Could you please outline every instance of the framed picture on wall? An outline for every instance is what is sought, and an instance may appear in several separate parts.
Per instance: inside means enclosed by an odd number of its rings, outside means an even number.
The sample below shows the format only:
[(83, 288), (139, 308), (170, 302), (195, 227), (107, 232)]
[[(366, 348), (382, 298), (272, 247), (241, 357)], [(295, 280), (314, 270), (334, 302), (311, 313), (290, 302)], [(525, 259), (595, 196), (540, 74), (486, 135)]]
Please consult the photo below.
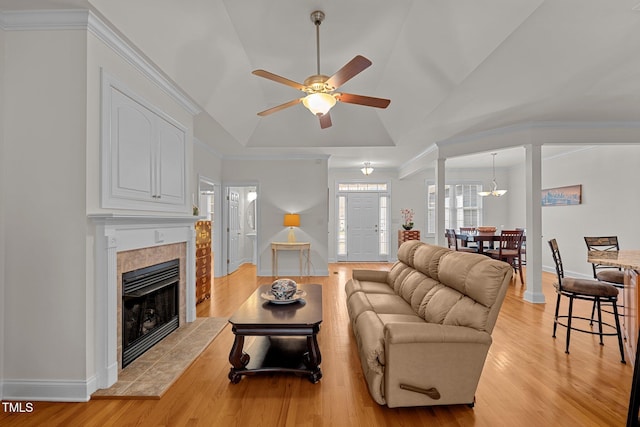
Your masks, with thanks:
[(570, 186), (558, 187), (547, 189), (542, 189), (542, 206), (558, 206), (577, 205), (581, 204), (582, 186), (580, 185), (574, 185)]

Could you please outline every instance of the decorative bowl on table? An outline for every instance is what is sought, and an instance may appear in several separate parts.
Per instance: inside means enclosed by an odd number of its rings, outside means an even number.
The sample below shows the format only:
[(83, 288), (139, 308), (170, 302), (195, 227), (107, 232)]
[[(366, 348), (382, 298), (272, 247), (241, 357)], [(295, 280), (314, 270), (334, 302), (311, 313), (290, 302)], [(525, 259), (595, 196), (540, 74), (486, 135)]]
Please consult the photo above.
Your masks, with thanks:
[(274, 296), (275, 300), (282, 301), (291, 300), (296, 293), (297, 289), (297, 285), (295, 281), (287, 278), (282, 278), (284, 279), (279, 279), (273, 282), (271, 286), (271, 294)]
[(482, 233), (495, 233), (497, 229), (495, 226), (479, 226), (477, 227), (476, 228), (477, 232)]

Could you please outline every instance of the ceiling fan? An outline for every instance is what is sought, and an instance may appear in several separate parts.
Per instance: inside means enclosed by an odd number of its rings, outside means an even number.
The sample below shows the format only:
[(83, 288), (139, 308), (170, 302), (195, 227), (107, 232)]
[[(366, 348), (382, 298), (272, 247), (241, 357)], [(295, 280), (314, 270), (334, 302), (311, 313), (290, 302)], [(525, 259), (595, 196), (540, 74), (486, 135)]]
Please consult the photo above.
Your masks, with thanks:
[(295, 105), (301, 103), (315, 115), (319, 117), (321, 129), (329, 128), (332, 124), (329, 110), (335, 105), (337, 101), (379, 108), (385, 108), (390, 104), (390, 100), (386, 99), (339, 92), (335, 92), (339, 87), (370, 66), (372, 62), (363, 56), (357, 55), (339, 70), (330, 77), (320, 74), (320, 55), (319, 28), (326, 15), (321, 11), (313, 11), (310, 17), (316, 28), (317, 73), (306, 78), (304, 85), (261, 69), (254, 70), (252, 74), (292, 87), (306, 93), (306, 96), (293, 100), (258, 113), (259, 116), (265, 116)]

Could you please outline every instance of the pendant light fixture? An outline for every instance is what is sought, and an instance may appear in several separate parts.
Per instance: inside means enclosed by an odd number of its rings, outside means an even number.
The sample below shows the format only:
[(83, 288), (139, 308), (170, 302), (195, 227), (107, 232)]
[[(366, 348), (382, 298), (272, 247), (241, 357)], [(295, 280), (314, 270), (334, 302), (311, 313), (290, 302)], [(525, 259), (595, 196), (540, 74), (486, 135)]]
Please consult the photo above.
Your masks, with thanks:
[(374, 169), (371, 167), (371, 163), (369, 162), (364, 162), (364, 167), (360, 169), (362, 173), (367, 176), (371, 174), (372, 173)]
[(490, 196), (492, 196), (499, 197), (503, 195), (508, 191), (506, 190), (500, 190), (496, 189), (498, 188), (496, 181), (495, 174), (495, 157), (498, 153), (491, 153), (493, 157), (492, 161), (493, 165), (492, 167), (493, 171), (493, 179), (491, 185), (491, 191), (486, 191), (478, 192), (477, 194), (483, 197)]

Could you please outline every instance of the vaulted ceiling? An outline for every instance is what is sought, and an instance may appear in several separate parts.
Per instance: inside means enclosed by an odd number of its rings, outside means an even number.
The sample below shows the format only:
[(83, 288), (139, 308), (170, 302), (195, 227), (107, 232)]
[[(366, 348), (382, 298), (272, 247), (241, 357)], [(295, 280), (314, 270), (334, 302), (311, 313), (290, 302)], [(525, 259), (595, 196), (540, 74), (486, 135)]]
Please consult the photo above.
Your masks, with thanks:
[[(204, 110), (199, 120), (214, 120), (234, 141), (215, 148), (224, 154), (315, 153), (331, 155), (331, 167), (355, 166), (369, 160), (379, 167), (397, 168), (436, 142), (495, 128), (531, 122), (638, 121), (640, 103), (640, 0), (326, 0), (320, 1), (264, 0), (0, 0), (0, 9), (91, 8), (105, 18), (187, 92)], [(320, 66), (322, 74), (331, 75), (356, 55), (366, 56), (374, 64), (342, 86), (346, 92), (392, 99), (389, 107), (383, 110), (339, 102), (332, 110), (333, 127), (321, 130), (317, 119), (300, 104), (266, 117), (257, 117), (257, 112), (302, 96), (299, 90), (251, 75), (252, 69), (264, 69), (300, 83), (316, 71), (316, 33), (309, 14), (320, 9), (327, 15), (320, 28)]]

